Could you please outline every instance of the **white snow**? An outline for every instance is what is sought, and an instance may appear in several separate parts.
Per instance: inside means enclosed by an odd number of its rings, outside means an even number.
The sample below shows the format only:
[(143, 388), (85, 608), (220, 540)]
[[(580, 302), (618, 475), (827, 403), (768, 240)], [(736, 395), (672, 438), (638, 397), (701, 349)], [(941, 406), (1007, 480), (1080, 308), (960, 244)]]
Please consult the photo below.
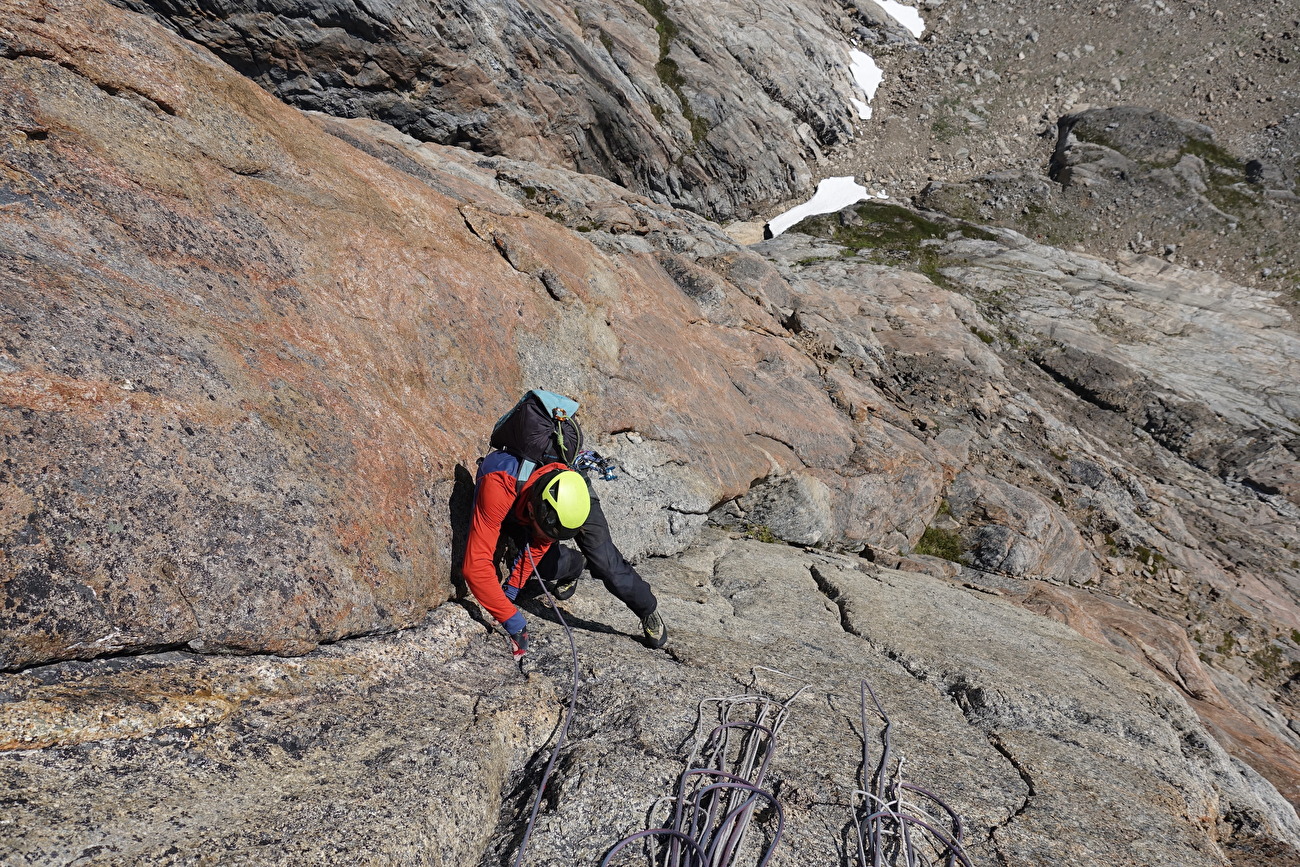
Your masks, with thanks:
[[(872, 196), (865, 187), (858, 185), (852, 176), (827, 178), (820, 181), (816, 192), (810, 200), (772, 219), (767, 225), (774, 237), (779, 235), (806, 217), (815, 215), (835, 212), (848, 205), (854, 204)], [(880, 196), (885, 197), (882, 190)]]
[(925, 29), (925, 24), (917, 9), (892, 0), (876, 0), (874, 1), (914, 36), (919, 39)]
[(865, 94), (867, 103), (850, 98), (858, 113), (860, 119), (869, 119), (872, 115), (871, 107), (867, 105), (874, 97), (879, 86), (883, 79), (883, 73), (870, 56), (857, 49), (850, 49), (850, 71), (855, 81)]

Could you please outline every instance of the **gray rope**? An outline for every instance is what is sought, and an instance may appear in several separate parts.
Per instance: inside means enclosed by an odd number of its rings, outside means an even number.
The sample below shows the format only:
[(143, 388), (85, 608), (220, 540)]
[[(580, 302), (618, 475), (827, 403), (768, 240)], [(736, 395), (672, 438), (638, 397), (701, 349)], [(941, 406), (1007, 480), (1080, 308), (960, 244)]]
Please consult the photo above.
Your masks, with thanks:
[(555, 612), (567, 635), (571, 650), (572, 670), (572, 688), (568, 709), (555, 746), (543, 773), (519, 849), (512, 867), (520, 867), (530, 838), (534, 828), (546, 786), (565, 740), (575, 711), (578, 692), (578, 659), (575, 639), (571, 629), (546, 585), (537, 574), (531, 550), (531, 545), (525, 544), (531, 570), (529, 579), (536, 578), (546, 595), (551, 608)]
[[(946, 867), (952, 867), (956, 861), (964, 867), (972, 867), (962, 843), (963, 826), (959, 814), (933, 792), (903, 780), (903, 758), (898, 759), (891, 773), (892, 743), (892, 722), (871, 685), (864, 678), (861, 682), (860, 707), (863, 744), (862, 787), (854, 794), (863, 796), (864, 806), (854, 814), (860, 867), (867, 867), (869, 857), (872, 867), (896, 864), (900, 856), (908, 867), (917, 867), (919, 861), (928, 866), (931, 862), (921, 843), (943, 858)], [(870, 752), (868, 738), (867, 697), (869, 693), (884, 727), (881, 733), (882, 753), (874, 772), (874, 792), (869, 785)], [(940, 829), (941, 821), (929, 815), (917, 805), (904, 800), (903, 792), (913, 792), (935, 803), (946, 815), (951, 831)], [(886, 851), (886, 839), (896, 844), (892, 855)]]

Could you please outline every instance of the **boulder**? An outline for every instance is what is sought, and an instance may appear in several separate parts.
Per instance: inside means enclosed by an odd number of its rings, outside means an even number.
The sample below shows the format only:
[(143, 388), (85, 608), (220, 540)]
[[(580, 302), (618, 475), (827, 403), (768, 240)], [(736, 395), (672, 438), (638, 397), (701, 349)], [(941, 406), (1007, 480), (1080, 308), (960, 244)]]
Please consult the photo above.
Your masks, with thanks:
[(1032, 492), (1021, 489), (1002, 481), (966, 471), (954, 481), (946, 495), (952, 514), (968, 526), (970, 563), (978, 568), (1022, 577), (1039, 576), (1074, 585), (1086, 585), (1098, 579), (1098, 567), (1072, 522), (1052, 503)]
[(831, 536), (835, 527), (831, 511), (831, 493), (827, 484), (805, 474), (786, 477), (765, 480), (738, 500), (744, 519), (754, 526), (765, 528), (778, 539), (801, 545), (814, 545)]

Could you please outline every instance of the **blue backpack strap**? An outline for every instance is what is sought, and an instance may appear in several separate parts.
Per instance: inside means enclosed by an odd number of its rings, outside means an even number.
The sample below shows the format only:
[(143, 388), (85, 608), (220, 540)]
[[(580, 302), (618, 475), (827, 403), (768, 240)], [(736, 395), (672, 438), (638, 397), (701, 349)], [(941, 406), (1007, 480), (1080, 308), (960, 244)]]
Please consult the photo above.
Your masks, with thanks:
[(538, 466), (536, 462), (529, 460), (520, 460), (518, 466), (518, 468), (515, 474), (516, 486), (516, 495), (520, 492), (533, 472)]
[(520, 491), (538, 465), (535, 461), (524, 460), (507, 450), (494, 450), (484, 457), (480, 463), (476, 477), (476, 483), (489, 473), (496, 472), (505, 472), (514, 477), (516, 483), (515, 487), (516, 493)]

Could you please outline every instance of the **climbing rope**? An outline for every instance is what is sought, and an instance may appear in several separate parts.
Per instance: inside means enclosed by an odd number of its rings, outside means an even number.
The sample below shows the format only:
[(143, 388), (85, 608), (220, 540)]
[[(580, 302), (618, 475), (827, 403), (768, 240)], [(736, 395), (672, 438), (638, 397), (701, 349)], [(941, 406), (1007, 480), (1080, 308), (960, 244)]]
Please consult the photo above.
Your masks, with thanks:
[(571, 628), (565, 619), (556, 601), (537, 572), (530, 545), (525, 545), (531, 570), (530, 579), (535, 578), (542, 588), (547, 598), (549, 606), (556, 614), (567, 635), (571, 653), (572, 687), (568, 709), (558, 735), (557, 741), (543, 773), (531, 812), (512, 867), (520, 867), (530, 838), (535, 826), (540, 807), (547, 785), (560, 751), (566, 740), (571, 721), (575, 712), (579, 683), (578, 668), (579, 664), (575, 639)]
[[(718, 724), (692, 750), (673, 796), (659, 800), (650, 812), (655, 813), (664, 802), (673, 804), (670, 826), (637, 832), (616, 843), (601, 862), (601, 867), (610, 865), (617, 854), (635, 842), (661, 840), (664, 867), (729, 867), (740, 852), (758, 807), (768, 805), (776, 822), (769, 841), (759, 851), (758, 867), (766, 867), (784, 830), (784, 811), (774, 795), (762, 787), (777, 744), (777, 734), (786, 721), (791, 704), (807, 687), (803, 686), (783, 702), (759, 693), (703, 698), (697, 706), (696, 734), (704, 730), (705, 706), (716, 703)], [(776, 670), (757, 666), (749, 689), (757, 686), (757, 670), (761, 669), (790, 677)], [(744, 708), (752, 719), (732, 719), (738, 709)]]
[[(863, 802), (854, 812), (859, 867), (886, 867), (901, 863), (909, 867), (931, 867), (942, 861), (944, 867), (973, 867), (963, 848), (963, 828), (960, 816), (933, 792), (905, 781), (903, 773), (905, 761), (900, 757), (892, 766), (892, 723), (870, 684), (862, 679), (860, 693), (860, 707), (863, 748), (861, 787), (853, 794)], [(881, 757), (872, 775), (868, 731), (868, 693), (883, 724)], [(937, 818), (926, 810), (920, 798), (938, 808), (943, 814)]]

